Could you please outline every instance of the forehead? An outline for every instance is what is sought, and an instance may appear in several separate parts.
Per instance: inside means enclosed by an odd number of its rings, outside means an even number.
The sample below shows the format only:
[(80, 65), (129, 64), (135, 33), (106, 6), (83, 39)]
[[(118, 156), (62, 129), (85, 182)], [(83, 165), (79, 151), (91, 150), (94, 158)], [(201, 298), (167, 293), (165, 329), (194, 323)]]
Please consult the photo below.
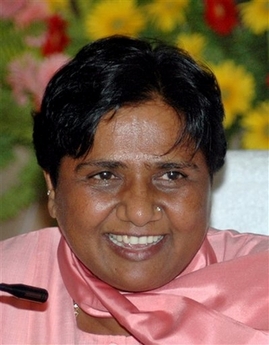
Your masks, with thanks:
[(184, 123), (181, 116), (171, 107), (164, 103), (158, 100), (148, 102), (135, 106), (122, 107), (115, 112), (108, 113), (103, 117), (98, 126), (96, 132), (93, 145), (86, 155), (77, 159), (69, 157), (64, 157), (60, 168), (61, 173), (71, 170), (76, 172), (83, 167), (100, 167), (104, 168), (127, 167), (134, 172), (143, 167), (148, 171), (152, 168), (161, 167), (173, 167), (177, 166), (186, 167), (195, 167), (199, 170), (207, 171), (207, 167), (204, 156), (200, 150), (196, 151), (194, 142), (184, 138), (178, 145), (174, 145), (182, 135)]
[(121, 108), (115, 112), (105, 115), (98, 125), (94, 140), (94, 144), (91, 151), (131, 150), (136, 151), (141, 151), (145, 153), (150, 152), (159, 155), (163, 155), (172, 148), (180, 135), (182, 131), (182, 120), (179, 114), (171, 107), (159, 100), (149, 101), (145, 103), (133, 106), (126, 106)]

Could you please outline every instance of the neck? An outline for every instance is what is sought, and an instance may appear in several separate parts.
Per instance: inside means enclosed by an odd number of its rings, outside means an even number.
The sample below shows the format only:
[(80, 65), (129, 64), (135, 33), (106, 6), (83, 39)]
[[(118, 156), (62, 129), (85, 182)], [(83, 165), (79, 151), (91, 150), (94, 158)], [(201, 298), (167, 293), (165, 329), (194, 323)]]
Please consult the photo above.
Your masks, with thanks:
[(79, 329), (85, 332), (93, 334), (106, 335), (117, 335), (130, 336), (130, 334), (113, 318), (99, 318), (91, 316), (85, 313), (83, 310), (79, 309), (79, 311), (77, 317), (77, 324)]

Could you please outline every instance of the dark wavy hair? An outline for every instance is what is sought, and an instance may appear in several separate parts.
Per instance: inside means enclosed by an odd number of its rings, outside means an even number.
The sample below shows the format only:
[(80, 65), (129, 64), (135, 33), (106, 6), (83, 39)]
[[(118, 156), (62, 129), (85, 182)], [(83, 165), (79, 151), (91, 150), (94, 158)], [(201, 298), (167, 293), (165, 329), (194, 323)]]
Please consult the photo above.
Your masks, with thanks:
[(96, 129), (102, 117), (110, 111), (115, 110), (123, 106), (139, 104), (158, 97), (167, 104), (174, 108), (184, 124), (184, 132), (180, 134), (175, 145), (179, 144), (184, 136), (190, 138), (196, 148), (201, 150), (205, 156), (209, 171), (211, 176), (223, 166), (226, 152), (226, 142), (223, 125), (224, 113), (219, 86), (213, 73), (206, 67), (196, 62), (183, 50), (156, 41), (152, 42), (123, 36), (114, 36), (98, 40), (83, 47), (72, 60), (60, 69), (49, 82), (44, 95), (40, 111), (33, 115), (34, 123), (33, 140), (38, 162), (41, 167), (51, 175), (53, 183), (57, 185), (58, 171), (63, 156), (78, 158), (86, 154), (92, 146)]

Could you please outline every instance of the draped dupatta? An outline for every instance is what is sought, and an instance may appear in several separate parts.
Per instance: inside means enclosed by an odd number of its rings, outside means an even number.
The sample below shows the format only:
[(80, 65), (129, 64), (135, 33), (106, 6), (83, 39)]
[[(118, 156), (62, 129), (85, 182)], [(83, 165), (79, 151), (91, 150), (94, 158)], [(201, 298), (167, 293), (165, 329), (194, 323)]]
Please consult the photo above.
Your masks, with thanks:
[[(175, 279), (161, 288), (147, 292), (135, 293), (125, 293), (117, 290), (95, 277), (78, 259), (73, 253), (62, 236), (58, 250), (58, 257), (60, 269), (64, 283), (70, 295), (83, 311), (92, 316), (99, 317), (113, 317), (135, 338), (140, 342), (147, 345), (160, 344), (268, 344), (268, 334), (262, 330), (268, 329), (268, 282), (266, 277), (268, 257), (265, 252), (242, 256), (231, 260), (218, 263), (214, 251), (207, 238), (203, 243), (201, 248), (187, 268)], [(264, 319), (264, 328), (255, 330), (258, 318), (261, 325), (260, 318)]]

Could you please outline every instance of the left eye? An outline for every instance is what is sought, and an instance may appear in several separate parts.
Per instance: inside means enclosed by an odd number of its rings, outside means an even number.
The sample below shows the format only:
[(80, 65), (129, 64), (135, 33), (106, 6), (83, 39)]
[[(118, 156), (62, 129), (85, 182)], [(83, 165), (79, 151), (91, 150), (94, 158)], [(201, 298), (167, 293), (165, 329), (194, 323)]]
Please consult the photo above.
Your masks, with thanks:
[(166, 173), (161, 176), (161, 178), (165, 180), (172, 181), (180, 179), (184, 177), (183, 174), (177, 171), (170, 171)]

